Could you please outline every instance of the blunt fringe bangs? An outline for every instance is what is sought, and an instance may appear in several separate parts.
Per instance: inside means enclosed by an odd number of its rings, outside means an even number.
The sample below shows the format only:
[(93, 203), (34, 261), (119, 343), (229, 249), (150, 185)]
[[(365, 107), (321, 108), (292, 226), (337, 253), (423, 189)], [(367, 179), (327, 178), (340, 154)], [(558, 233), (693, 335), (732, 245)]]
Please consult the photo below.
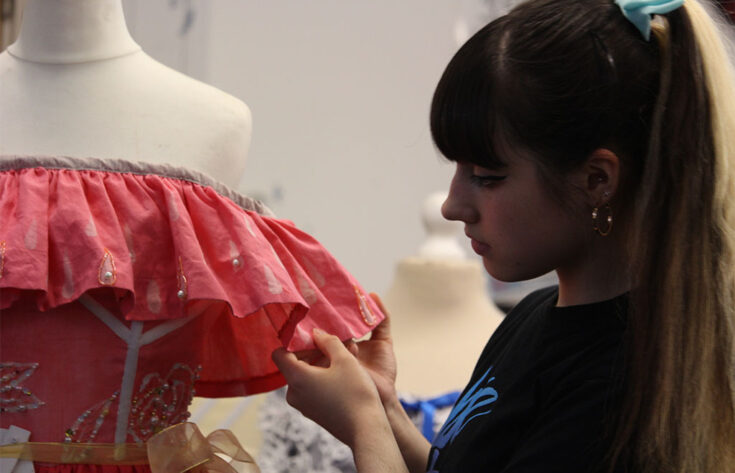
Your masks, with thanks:
[(657, 50), (632, 35), (619, 35), (621, 28), (632, 28), (620, 14), (618, 7), (608, 0), (565, 0), (561, 9), (558, 0), (532, 0), (519, 5), (508, 14), (494, 21), (476, 33), (456, 54), (447, 67), (435, 91), (430, 118), (433, 139), (440, 152), (450, 160), (471, 162), (484, 167), (495, 168), (503, 165), (503, 157), (498, 148), (498, 142), (530, 151), (547, 175), (561, 175), (582, 163), (595, 148), (608, 147), (640, 164), (646, 152), (647, 133), (657, 86)]
[(431, 107), (430, 123), (433, 140), (440, 152), (449, 160), (459, 162), (469, 162), (490, 169), (502, 168), (505, 164), (494, 144), (494, 138), (498, 136), (498, 126), (499, 115), (497, 108), (502, 106), (495, 97), (498, 87), (498, 78), (495, 72), (500, 66), (499, 48), (504, 22), (502, 18), (487, 25), (460, 48), (447, 67), (435, 91)]

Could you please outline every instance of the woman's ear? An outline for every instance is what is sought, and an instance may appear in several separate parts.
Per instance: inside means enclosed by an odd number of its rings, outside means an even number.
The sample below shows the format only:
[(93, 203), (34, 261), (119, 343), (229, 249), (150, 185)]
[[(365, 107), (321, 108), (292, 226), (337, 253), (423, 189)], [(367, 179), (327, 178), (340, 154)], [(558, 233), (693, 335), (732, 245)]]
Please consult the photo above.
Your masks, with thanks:
[(620, 177), (620, 161), (617, 155), (609, 149), (599, 148), (592, 152), (584, 163), (573, 173), (575, 182), (580, 189), (586, 195), (588, 204), (593, 207), (597, 207), (609, 203), (618, 189)]

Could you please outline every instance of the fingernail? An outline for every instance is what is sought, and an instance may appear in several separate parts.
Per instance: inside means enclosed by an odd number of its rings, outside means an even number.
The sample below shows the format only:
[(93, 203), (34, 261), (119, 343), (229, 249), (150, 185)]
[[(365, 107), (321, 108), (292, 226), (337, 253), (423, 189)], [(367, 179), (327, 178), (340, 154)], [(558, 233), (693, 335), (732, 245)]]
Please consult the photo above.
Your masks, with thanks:
[(314, 328), (313, 331), (314, 334), (321, 335), (326, 335), (326, 332), (323, 330), (319, 328)]

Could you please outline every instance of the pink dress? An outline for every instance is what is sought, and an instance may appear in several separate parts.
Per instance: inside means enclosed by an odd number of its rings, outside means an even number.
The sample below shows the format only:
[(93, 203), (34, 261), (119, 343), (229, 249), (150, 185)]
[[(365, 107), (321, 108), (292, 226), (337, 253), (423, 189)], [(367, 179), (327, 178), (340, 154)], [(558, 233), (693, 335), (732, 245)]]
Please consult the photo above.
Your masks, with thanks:
[[(261, 203), (238, 194), (196, 172), (166, 166), (93, 159), (6, 157), (0, 159), (0, 428), (15, 425), (31, 432), (30, 442), (91, 443), (141, 443), (168, 426), (186, 421), (192, 396), (219, 397), (240, 396), (272, 390), (286, 383), (269, 357), (277, 346), (297, 350), (313, 348), (310, 333), (316, 326), (345, 339), (362, 337), (384, 317), (352, 276), (313, 238), (296, 228), (291, 222), (275, 218)], [(147, 466), (58, 465), (36, 463), (36, 472), (147, 472)]]

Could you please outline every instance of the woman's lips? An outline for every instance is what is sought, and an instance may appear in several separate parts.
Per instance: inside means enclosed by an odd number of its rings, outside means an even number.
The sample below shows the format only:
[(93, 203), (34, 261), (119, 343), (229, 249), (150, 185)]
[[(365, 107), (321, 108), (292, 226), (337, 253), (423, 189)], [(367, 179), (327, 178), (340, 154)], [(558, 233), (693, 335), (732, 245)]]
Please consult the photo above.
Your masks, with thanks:
[(479, 255), (486, 255), (490, 248), (487, 244), (482, 243), (476, 240), (471, 238), (471, 245), (473, 250)]

